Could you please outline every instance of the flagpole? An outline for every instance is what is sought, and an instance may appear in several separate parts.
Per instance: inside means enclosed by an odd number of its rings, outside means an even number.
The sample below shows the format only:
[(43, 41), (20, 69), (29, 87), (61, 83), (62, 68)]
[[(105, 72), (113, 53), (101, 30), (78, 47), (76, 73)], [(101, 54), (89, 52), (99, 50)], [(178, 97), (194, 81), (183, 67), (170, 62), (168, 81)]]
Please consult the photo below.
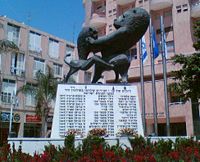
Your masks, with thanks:
[(142, 118), (144, 133), (145, 136), (147, 132), (146, 131), (146, 122), (145, 115), (146, 117), (145, 104), (145, 97), (144, 82), (144, 73), (143, 60), (142, 45), (142, 38), (139, 42), (139, 46), (140, 52), (139, 50), (140, 56), (140, 74), (141, 90), (141, 95), (142, 111)]
[(150, 51), (151, 55), (150, 53), (151, 59), (151, 66), (152, 82), (152, 92), (153, 108), (154, 124), (154, 129), (156, 137), (158, 134), (158, 127), (157, 112), (157, 106), (156, 91), (155, 75), (154, 57), (153, 48), (152, 32), (153, 31), (152, 28), (152, 23), (150, 18), (150, 26), (149, 28), (150, 32), (149, 30), (150, 36)]
[(165, 102), (165, 106), (166, 122), (166, 126), (167, 136), (170, 136), (170, 123), (169, 110), (168, 97), (167, 82), (167, 73), (166, 58), (166, 52), (164, 51), (168, 50), (164, 48), (166, 48), (164, 40), (164, 29), (163, 16), (161, 16), (160, 19), (161, 36), (162, 48), (162, 58), (163, 70), (164, 86), (164, 92)]

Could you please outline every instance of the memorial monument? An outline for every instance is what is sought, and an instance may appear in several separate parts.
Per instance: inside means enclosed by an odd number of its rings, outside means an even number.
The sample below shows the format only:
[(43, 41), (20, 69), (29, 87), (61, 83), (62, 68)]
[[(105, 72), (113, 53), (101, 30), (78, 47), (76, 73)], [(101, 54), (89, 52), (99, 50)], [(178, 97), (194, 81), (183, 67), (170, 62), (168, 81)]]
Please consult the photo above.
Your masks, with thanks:
[[(67, 84), (60, 84), (58, 87), (53, 122), (51, 138), (57, 138), (64, 137), (69, 130), (77, 130), (81, 135), (83, 137), (87, 135), (88, 131), (94, 128), (105, 128), (108, 133), (108, 137), (115, 137), (119, 130), (125, 128), (132, 128), (139, 134), (143, 135), (143, 130), (138, 100), (137, 88), (138, 87), (126, 84), (107, 84), (103, 85), (95, 84), (75, 84), (77, 85)], [(92, 83), (96, 83), (100, 79), (103, 72), (109, 70), (114, 70), (116, 77), (114, 82), (119, 82), (119, 74), (121, 77), (121, 83), (128, 83), (128, 71), (131, 61), (128, 50), (140, 40), (145, 33), (149, 25), (150, 18), (148, 12), (141, 8), (134, 8), (127, 11), (115, 20), (113, 25), (116, 29), (115, 31), (107, 35), (98, 38), (98, 33), (96, 29), (91, 27), (84, 27), (78, 37), (78, 41), (77, 43), (79, 60), (73, 60), (70, 62), (64, 61), (71, 67), (65, 79), (66, 83), (71, 75), (80, 70), (88, 70), (91, 66), (95, 65), (93, 80), (92, 78)], [(92, 51), (93, 56), (89, 58), (88, 57)], [(101, 52), (101, 57), (95, 54)]]
[[(92, 83), (96, 83), (101, 77), (102, 72), (108, 70), (114, 70), (116, 75), (115, 82), (119, 82), (118, 81), (120, 73), (123, 82), (128, 82), (128, 71), (130, 64), (131, 59), (128, 51), (131, 47), (137, 43), (145, 33), (149, 25), (150, 17), (148, 13), (145, 9), (139, 8), (134, 8), (127, 11), (115, 20), (113, 24), (116, 29), (117, 30), (105, 36), (98, 38), (97, 32), (94, 28), (90, 27), (83, 28), (78, 37), (78, 43), (77, 41), (79, 60), (73, 60), (69, 63), (65, 62), (70, 66), (70, 70), (66, 76), (65, 81), (67, 82), (71, 75), (79, 70), (88, 70), (94, 63), (95, 67), (94, 75)], [(101, 58), (95, 55), (88, 59), (88, 56), (90, 52), (96, 53), (101, 51)]]

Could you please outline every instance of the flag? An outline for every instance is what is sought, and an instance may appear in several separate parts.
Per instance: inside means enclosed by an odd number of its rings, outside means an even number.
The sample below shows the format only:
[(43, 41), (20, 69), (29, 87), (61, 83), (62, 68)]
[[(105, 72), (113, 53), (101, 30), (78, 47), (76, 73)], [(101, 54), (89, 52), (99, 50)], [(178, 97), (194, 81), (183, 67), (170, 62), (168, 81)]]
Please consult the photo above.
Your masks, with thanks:
[(159, 55), (159, 48), (157, 43), (155, 31), (154, 30), (152, 26), (152, 38), (153, 52), (153, 58), (156, 59)]
[(142, 59), (142, 63), (144, 63), (147, 59), (148, 58), (146, 46), (145, 38), (144, 34), (141, 40), (141, 45)]
[(163, 42), (161, 43), (164, 43), (164, 55), (167, 60), (168, 53), (167, 51), (166, 38), (165, 31), (163, 29)]

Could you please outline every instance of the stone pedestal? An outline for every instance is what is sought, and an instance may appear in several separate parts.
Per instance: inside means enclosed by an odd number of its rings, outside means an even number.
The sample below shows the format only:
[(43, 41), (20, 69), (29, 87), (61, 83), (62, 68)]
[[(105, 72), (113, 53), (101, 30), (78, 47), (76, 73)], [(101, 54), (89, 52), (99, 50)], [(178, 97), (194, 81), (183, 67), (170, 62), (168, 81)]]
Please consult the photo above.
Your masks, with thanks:
[(53, 120), (53, 124), (52, 129), (51, 138), (63, 138), (68, 130), (75, 130), (81, 133), (81, 137), (87, 136), (88, 131), (94, 128), (105, 128), (108, 134), (108, 138), (115, 138), (120, 129), (127, 128), (133, 128), (138, 134), (143, 135), (143, 130), (141, 116), (138, 99), (137, 87), (130, 85), (119, 85), (109, 84), (111, 85), (93, 84), (88, 85), (82, 84), (78, 85), (68, 84), (62, 84), (58, 85), (56, 101)]

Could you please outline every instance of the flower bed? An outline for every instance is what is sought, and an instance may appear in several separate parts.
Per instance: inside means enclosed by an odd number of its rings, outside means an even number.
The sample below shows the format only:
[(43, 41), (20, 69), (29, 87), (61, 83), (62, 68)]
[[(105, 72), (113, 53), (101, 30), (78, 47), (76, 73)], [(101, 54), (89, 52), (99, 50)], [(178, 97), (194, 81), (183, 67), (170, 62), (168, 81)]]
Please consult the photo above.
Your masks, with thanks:
[(154, 162), (159, 161), (181, 162), (196, 162), (200, 161), (200, 143), (191, 139), (177, 138), (175, 142), (168, 140), (167, 141), (161, 140), (157, 142), (152, 143), (149, 139), (145, 140), (143, 137), (135, 135), (133, 138), (128, 138), (131, 145), (131, 148), (126, 147), (126, 149), (117, 143), (116, 145), (112, 146), (108, 145), (104, 139), (104, 138), (97, 136), (93, 136), (91, 135), (84, 139), (83, 140), (82, 144), (77, 147), (76, 148), (74, 144), (75, 140), (74, 134), (70, 134), (65, 138), (65, 142), (64, 147), (56, 147), (53, 145), (46, 146), (44, 152), (40, 154), (35, 153), (34, 156), (31, 156), (22, 152), (22, 148), (20, 147), (16, 150), (7, 144), (0, 148), (0, 162)]

